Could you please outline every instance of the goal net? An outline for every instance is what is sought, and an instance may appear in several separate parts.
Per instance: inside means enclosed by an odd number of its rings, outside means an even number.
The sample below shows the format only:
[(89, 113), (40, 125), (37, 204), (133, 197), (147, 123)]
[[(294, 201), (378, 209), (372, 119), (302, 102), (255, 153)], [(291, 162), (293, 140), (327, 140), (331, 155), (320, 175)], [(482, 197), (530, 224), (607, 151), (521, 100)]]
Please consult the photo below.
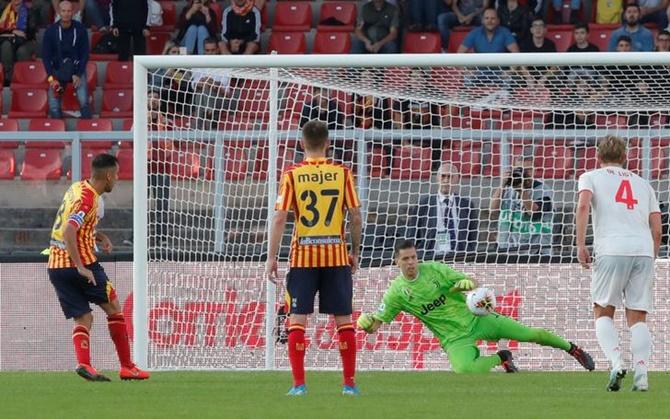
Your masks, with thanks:
[[(444, 261), (497, 291), (498, 311), (531, 326), (548, 328), (576, 342), (594, 354), (599, 369), (608, 367), (595, 339), (589, 296), (590, 272), (581, 269), (575, 259), (574, 213), (578, 175), (596, 167), (596, 140), (608, 134), (624, 137), (628, 144), (628, 168), (651, 181), (667, 216), (670, 132), (670, 59), (657, 54), (530, 54), (356, 57), (311, 56), (217, 57), (140, 57), (135, 67), (135, 351), (140, 361), (153, 369), (288, 369), (284, 330), (283, 287), (273, 287), (263, 276), (268, 240), (268, 224), (283, 169), (303, 159), (300, 128), (309, 119), (321, 119), (329, 124), (332, 159), (352, 168), (363, 207), (364, 221), (361, 268), (354, 281), (354, 314), (375, 310), (396, 270), (393, 265), (393, 246), (400, 239), (414, 239), (422, 259)], [(449, 362), (430, 332), (408, 314), (401, 314), (393, 324), (384, 326), (375, 336), (358, 335), (360, 369), (449, 369)], [(669, 348), (667, 324), (669, 291), (667, 235), (657, 264), (654, 312), (649, 323), (656, 340), (651, 369), (667, 369)], [(308, 322), (307, 368), (339, 369), (338, 342), (333, 320), (316, 313)], [(510, 347), (523, 369), (570, 370), (580, 366), (563, 352), (512, 341), (479, 344), (483, 355)], [(280, 274), (286, 273), (292, 218), (285, 232), (280, 253)], [(624, 332), (622, 345), (628, 348), (628, 335)]]

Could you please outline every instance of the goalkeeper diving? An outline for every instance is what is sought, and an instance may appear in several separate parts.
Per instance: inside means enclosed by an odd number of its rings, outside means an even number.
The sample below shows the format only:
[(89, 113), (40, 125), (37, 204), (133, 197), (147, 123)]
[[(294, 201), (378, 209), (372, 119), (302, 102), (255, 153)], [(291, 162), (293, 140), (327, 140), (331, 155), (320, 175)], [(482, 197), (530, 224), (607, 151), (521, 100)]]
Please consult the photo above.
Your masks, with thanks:
[(453, 371), (457, 373), (484, 373), (499, 365), (508, 373), (518, 372), (510, 351), (502, 350), (491, 356), (480, 356), (476, 340), (497, 341), (504, 338), (525, 342), (531, 342), (563, 350), (573, 357), (588, 371), (595, 369), (592, 357), (578, 346), (544, 329), (527, 327), (508, 317), (495, 313), (480, 317), (473, 314), (467, 306), (464, 292), (476, 289), (476, 283), (465, 274), (457, 271), (441, 263), (429, 262), (419, 263), (415, 247), (412, 241), (406, 240), (400, 242), (395, 249), (395, 261), (401, 272), (391, 283), (384, 296), (383, 301), (376, 312), (371, 314), (365, 313), (360, 316), (357, 323), (358, 327), (368, 333), (375, 333), (383, 323), (391, 323), (399, 313), (403, 311), (416, 317), (430, 330), (439, 341), (449, 360)]

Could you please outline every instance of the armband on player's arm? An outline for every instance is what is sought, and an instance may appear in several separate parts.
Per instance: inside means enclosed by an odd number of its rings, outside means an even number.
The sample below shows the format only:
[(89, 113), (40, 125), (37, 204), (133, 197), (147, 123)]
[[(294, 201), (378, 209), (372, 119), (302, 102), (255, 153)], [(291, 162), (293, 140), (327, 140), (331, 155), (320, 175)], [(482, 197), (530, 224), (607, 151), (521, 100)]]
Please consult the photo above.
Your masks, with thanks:
[(365, 332), (370, 334), (376, 332), (380, 326), (381, 326), (382, 322), (374, 317), (374, 315), (366, 313), (362, 313), (357, 321), (357, 327)]

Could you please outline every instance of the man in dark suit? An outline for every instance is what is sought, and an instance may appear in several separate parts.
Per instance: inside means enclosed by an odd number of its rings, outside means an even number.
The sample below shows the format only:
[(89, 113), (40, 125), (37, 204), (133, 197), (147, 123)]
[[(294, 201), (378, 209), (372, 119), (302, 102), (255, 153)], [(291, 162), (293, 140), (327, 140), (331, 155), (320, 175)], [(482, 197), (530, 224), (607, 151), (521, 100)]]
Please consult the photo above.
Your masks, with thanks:
[(409, 222), (409, 237), (415, 239), (417, 251), (421, 260), (445, 260), (452, 259), (458, 255), (475, 254), (477, 245), (479, 211), (468, 198), (460, 196), (458, 192), (460, 184), (460, 174), (456, 166), (450, 163), (443, 163), (436, 173), (436, 178), (439, 188), (438, 192), (425, 195), (420, 197), (418, 205), (411, 208)]

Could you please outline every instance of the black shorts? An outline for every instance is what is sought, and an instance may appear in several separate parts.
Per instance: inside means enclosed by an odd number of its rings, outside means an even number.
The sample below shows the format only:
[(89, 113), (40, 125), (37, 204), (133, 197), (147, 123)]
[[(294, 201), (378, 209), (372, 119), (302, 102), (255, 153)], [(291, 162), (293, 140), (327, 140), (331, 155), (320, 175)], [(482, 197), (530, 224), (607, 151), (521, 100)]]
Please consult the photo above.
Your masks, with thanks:
[(286, 288), (290, 314), (313, 314), (315, 296), (318, 290), (319, 296), (319, 312), (324, 314), (345, 315), (352, 315), (352, 308), (353, 288), (351, 270), (350, 266), (342, 266), (338, 267), (314, 268), (290, 268), (287, 277)]
[(83, 315), (92, 311), (89, 303), (99, 304), (111, 302), (117, 298), (114, 288), (100, 264), (96, 262), (85, 267), (92, 271), (97, 285), (89, 284), (87, 279), (79, 274), (76, 268), (68, 268), (48, 269), (49, 278), (56, 291), (57, 296), (63, 312), (66, 318), (78, 317)]

